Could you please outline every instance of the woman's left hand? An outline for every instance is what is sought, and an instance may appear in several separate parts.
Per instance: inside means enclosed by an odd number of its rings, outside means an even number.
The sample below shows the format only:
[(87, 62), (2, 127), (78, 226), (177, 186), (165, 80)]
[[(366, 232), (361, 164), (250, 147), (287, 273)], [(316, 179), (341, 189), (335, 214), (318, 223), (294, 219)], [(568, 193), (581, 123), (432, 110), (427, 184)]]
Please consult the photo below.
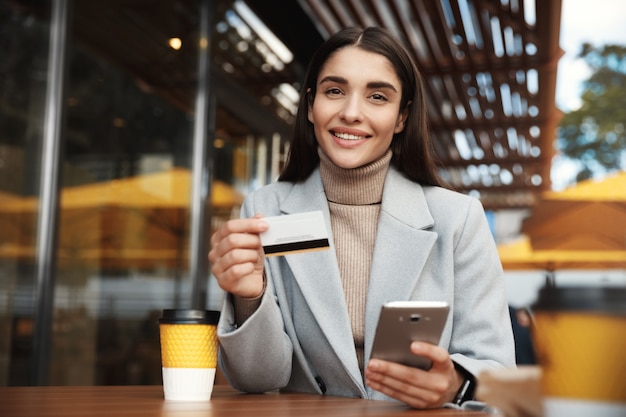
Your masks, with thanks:
[(432, 366), (428, 371), (378, 359), (371, 359), (365, 370), (366, 384), (373, 389), (407, 404), (412, 407), (420, 409), (441, 407), (447, 402), (452, 402), (463, 380), (461, 376), (455, 369), (449, 354), (445, 349), (428, 343), (414, 342), (411, 345), (411, 353), (429, 358), (432, 362)]

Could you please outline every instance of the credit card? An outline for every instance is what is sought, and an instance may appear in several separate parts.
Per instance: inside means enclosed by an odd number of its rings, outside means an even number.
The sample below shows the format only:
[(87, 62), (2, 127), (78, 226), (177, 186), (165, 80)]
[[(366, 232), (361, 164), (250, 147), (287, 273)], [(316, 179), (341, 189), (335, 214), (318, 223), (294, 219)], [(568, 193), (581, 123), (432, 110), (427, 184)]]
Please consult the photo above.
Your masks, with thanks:
[(264, 232), (260, 234), (262, 245), (266, 256), (275, 256), (303, 252), (329, 249), (330, 246), (326, 226), (322, 211), (309, 212), (277, 216), (263, 218), (268, 224), (268, 229)]

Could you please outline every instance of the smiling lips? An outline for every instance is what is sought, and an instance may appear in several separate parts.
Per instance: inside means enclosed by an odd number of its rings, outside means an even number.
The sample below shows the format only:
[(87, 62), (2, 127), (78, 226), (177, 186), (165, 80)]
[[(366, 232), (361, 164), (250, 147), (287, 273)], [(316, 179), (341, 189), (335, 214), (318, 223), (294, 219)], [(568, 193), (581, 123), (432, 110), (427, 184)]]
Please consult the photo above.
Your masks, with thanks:
[(363, 140), (368, 138), (372, 136), (365, 134), (360, 134), (349, 133), (345, 132), (331, 131), (331, 134), (335, 137), (342, 140), (354, 141)]

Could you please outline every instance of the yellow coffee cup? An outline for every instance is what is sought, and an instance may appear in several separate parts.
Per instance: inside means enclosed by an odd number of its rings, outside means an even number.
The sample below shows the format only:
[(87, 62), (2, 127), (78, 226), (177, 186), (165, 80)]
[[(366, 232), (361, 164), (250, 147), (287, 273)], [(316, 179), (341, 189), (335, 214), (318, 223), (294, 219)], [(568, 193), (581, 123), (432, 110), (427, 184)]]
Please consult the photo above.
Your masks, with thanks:
[(205, 401), (210, 399), (214, 383), (217, 364), (218, 343), (217, 336), (217, 325), (220, 313), (216, 311), (187, 309), (166, 309), (159, 320), (164, 396), (166, 400), (183, 401)]
[(557, 287), (550, 285), (541, 289), (536, 303), (533, 307), (534, 323), (532, 329), (533, 340), (542, 372), (541, 385), (543, 400), (544, 417), (567, 416), (621, 417), (626, 416), (626, 342), (626, 287)]

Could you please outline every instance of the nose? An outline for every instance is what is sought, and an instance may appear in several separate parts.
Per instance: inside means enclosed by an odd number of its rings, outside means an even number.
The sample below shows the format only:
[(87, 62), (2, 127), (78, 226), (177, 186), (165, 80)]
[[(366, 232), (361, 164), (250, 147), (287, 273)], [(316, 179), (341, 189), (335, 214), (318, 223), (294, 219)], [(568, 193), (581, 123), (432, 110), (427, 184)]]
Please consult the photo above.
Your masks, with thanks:
[(363, 115), (360, 101), (358, 96), (354, 95), (351, 95), (346, 97), (344, 104), (339, 115), (342, 119), (348, 123), (352, 123), (359, 122), (363, 120)]

